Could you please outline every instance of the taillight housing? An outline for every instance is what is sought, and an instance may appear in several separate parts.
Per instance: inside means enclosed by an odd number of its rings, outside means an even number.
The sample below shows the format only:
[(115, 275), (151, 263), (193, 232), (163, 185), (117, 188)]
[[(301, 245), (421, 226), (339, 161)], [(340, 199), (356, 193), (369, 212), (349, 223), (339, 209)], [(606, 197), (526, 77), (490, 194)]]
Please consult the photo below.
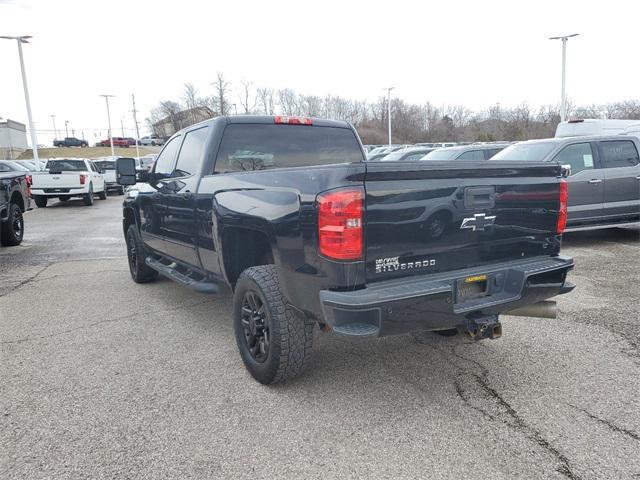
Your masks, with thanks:
[(559, 204), (558, 213), (557, 226), (556, 230), (557, 234), (562, 234), (565, 229), (567, 221), (568, 209), (568, 182), (564, 179), (560, 179), (559, 188)]
[(83, 185), (85, 184), (87, 175), (81, 174), (80, 177), (80, 184)]
[(298, 117), (290, 116), (274, 116), (274, 123), (277, 124), (300, 125), (312, 126), (313, 124), (311, 118)]
[(28, 197), (31, 198), (31, 193), (32, 179), (32, 175), (26, 175), (26, 192)]
[(321, 255), (332, 259), (343, 260), (361, 260), (363, 253), (363, 211), (364, 191), (360, 188), (346, 188), (333, 190), (317, 196), (318, 215), (319, 249)]

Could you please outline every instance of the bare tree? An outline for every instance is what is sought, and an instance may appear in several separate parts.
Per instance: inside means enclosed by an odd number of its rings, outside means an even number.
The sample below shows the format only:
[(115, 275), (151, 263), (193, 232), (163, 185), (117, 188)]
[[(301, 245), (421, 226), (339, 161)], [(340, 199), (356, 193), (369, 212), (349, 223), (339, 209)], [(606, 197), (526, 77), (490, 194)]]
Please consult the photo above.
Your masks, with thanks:
[(230, 84), (225, 78), (223, 72), (218, 72), (216, 81), (213, 83), (215, 91), (213, 99), (214, 110), (216, 110), (221, 115), (229, 115), (232, 104), (229, 100)]
[(257, 89), (257, 101), (260, 105), (261, 110), (263, 111), (265, 115), (273, 115), (275, 111), (275, 104), (274, 89), (266, 87), (262, 87)]
[(245, 114), (249, 114), (253, 112), (256, 106), (256, 96), (253, 92), (253, 83), (249, 81), (243, 80), (241, 83), (242, 89), (239, 101), (243, 109)]
[(280, 108), (283, 115), (287, 115), (290, 116), (295, 115), (299, 112), (297, 94), (293, 90), (289, 89), (283, 89), (277, 91)]

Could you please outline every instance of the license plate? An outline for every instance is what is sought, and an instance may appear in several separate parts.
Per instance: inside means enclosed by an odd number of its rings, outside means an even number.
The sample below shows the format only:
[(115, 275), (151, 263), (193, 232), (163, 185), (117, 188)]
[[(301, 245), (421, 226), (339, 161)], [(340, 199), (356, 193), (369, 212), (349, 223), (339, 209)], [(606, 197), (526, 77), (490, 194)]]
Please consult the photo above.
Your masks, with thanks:
[(488, 294), (488, 280), (487, 275), (476, 275), (464, 278), (457, 281), (456, 292), (456, 299), (457, 303), (461, 303), (473, 299), (485, 296)]

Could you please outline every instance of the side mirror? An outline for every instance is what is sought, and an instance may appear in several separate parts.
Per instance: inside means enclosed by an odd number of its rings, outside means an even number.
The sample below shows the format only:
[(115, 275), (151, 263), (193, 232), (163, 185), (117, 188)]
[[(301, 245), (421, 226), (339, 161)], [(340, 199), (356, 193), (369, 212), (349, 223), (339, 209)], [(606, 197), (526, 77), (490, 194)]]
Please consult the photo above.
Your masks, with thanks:
[(123, 185), (135, 185), (137, 181), (136, 176), (135, 159), (131, 158), (120, 158), (116, 160), (116, 180), (118, 184)]

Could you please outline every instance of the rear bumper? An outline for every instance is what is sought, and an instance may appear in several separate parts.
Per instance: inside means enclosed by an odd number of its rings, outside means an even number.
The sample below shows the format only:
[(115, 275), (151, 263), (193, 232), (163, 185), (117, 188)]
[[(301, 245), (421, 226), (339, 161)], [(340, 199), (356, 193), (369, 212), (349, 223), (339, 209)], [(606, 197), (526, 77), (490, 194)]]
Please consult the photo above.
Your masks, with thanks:
[[(470, 318), (495, 315), (558, 295), (570, 292), (575, 287), (566, 281), (566, 274), (574, 265), (572, 257), (558, 256), (513, 261), (482, 267), (430, 275), (381, 282), (370, 285), (364, 289), (348, 292), (321, 290), (320, 297), (324, 319), (336, 332), (351, 335), (369, 335), (386, 336), (421, 330), (443, 330), (465, 325)], [(475, 275), (487, 275), (488, 295), (463, 301), (456, 300), (457, 284), (466, 278)]]
[(82, 195), (88, 193), (88, 186), (81, 187), (72, 187), (38, 188), (32, 188), (31, 191), (32, 197), (33, 195), (48, 196), (56, 197), (59, 196), (73, 196)]

